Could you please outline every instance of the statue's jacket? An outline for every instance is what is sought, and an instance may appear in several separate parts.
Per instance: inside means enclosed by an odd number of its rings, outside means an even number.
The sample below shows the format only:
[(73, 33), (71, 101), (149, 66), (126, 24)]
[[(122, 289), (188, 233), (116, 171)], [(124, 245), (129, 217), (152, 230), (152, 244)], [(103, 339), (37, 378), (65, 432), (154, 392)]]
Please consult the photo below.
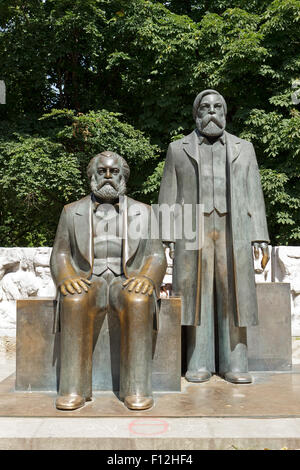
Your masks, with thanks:
[[(257, 304), (252, 249), (252, 241), (264, 241), (269, 242), (264, 200), (255, 152), (251, 143), (225, 132), (226, 140), (226, 168), (228, 217), (230, 221), (235, 293), (237, 311), (235, 320), (236, 326), (248, 326), (257, 324)], [(188, 204), (196, 207), (202, 201), (201, 188), (201, 160), (199, 156), (199, 139), (196, 130), (189, 135), (170, 144), (168, 150), (159, 195), (159, 204), (182, 205)], [(186, 249), (188, 241), (180, 227), (176, 227), (178, 222), (175, 215), (174, 227), (166, 229), (162, 228), (162, 241), (175, 241), (175, 256), (173, 272), (173, 293), (182, 297), (182, 325), (201, 325), (201, 310), (204, 303), (205, 292), (201, 291), (201, 283), (206, 272), (202, 267), (202, 250), (200, 245), (194, 250)], [(176, 233), (183, 233), (182, 238), (176, 238)], [(202, 231), (197, 227), (198, 232)]]
[[(94, 256), (93, 235), (93, 219), (92, 215), (93, 203), (90, 194), (80, 200), (64, 206), (60, 217), (50, 261), (51, 274), (58, 289), (58, 299), (54, 330), (57, 331), (59, 320), (59, 287), (66, 280), (78, 277), (90, 278), (93, 271)], [(154, 215), (150, 206), (134, 200), (124, 195), (120, 200), (120, 213), (122, 217), (122, 228), (123, 232), (122, 243), (122, 255), (123, 271), (126, 278), (137, 275), (142, 275), (151, 280), (155, 288), (154, 292), (156, 317), (156, 324), (158, 328), (158, 319), (160, 288), (166, 269), (166, 259), (162, 242), (158, 239), (151, 239), (151, 219)]]

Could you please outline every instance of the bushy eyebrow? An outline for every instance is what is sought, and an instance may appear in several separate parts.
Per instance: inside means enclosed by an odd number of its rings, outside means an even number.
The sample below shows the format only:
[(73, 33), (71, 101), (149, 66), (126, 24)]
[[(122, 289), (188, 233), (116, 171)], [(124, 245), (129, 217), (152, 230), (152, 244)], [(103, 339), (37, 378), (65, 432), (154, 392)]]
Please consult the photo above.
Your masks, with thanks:
[(106, 168), (115, 169), (120, 169), (120, 167), (118, 166), (112, 166), (106, 167), (102, 165), (98, 165), (97, 168), (98, 169), (108, 169)]
[[(200, 106), (204, 104), (209, 104), (210, 106), (211, 103), (207, 101), (202, 101), (200, 104)], [(212, 103), (216, 105), (217, 104), (218, 104), (222, 105), (221, 101), (216, 101), (218, 102)]]

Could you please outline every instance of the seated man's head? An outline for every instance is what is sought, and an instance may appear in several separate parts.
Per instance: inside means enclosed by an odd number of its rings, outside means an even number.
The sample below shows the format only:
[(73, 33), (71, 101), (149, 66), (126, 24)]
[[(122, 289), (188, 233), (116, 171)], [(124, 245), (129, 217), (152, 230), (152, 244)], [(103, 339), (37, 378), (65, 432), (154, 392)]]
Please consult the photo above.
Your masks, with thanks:
[(193, 115), (198, 129), (200, 133), (208, 137), (217, 137), (223, 134), (226, 124), (226, 120), (227, 106), (223, 96), (214, 90), (206, 90), (200, 93), (199, 93), (194, 102), (193, 107)]
[(90, 181), (91, 189), (95, 196), (104, 201), (113, 201), (126, 193), (126, 184), (129, 178), (130, 172), (129, 167), (125, 159), (116, 153), (109, 151), (104, 151), (91, 159), (87, 169), (87, 174)]

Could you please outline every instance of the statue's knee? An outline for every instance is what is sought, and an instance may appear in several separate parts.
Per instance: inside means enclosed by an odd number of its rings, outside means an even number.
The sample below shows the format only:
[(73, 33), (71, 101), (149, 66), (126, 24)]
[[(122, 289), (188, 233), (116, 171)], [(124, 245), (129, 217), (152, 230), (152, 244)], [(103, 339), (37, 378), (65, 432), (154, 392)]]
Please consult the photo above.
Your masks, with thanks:
[(72, 294), (62, 297), (61, 298), (61, 303), (63, 307), (64, 308), (78, 308), (86, 304), (88, 300), (87, 295), (83, 295), (86, 293), (82, 294), (76, 294), (70, 295)]
[(152, 299), (147, 295), (139, 293), (134, 292), (130, 292), (124, 289), (123, 294), (125, 300), (125, 304), (131, 306), (133, 305), (137, 307), (147, 306), (151, 301)]
[(147, 302), (147, 298), (148, 296), (143, 294), (134, 292), (130, 292), (126, 289), (125, 288), (122, 292), (123, 296), (127, 302), (135, 302), (140, 303)]

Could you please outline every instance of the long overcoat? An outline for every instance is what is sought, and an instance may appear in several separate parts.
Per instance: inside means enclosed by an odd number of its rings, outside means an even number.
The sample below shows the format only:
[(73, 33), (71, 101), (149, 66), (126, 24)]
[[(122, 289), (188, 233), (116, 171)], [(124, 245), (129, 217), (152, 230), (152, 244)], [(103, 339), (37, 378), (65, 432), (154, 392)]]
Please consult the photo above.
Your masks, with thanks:
[[(79, 277), (90, 278), (93, 271), (94, 258), (93, 233), (93, 219), (92, 215), (93, 205), (90, 194), (80, 200), (65, 206), (62, 211), (57, 230), (50, 261), (51, 274), (55, 283), (58, 288), (65, 280)], [(124, 196), (120, 202), (120, 213), (122, 217), (122, 260), (124, 274), (126, 278), (137, 275), (142, 275), (151, 280), (155, 287), (154, 295), (156, 306), (156, 325), (158, 329), (158, 319), (160, 288), (166, 269), (166, 259), (163, 246), (160, 240), (151, 238), (151, 219), (153, 212), (149, 206)], [(54, 324), (54, 331), (58, 331), (59, 323), (59, 299), (58, 297), (56, 316)]]
[[(231, 240), (233, 257), (234, 283), (237, 312), (235, 322), (237, 326), (248, 326), (257, 324), (258, 318), (254, 268), (252, 250), (252, 241), (264, 241), (269, 242), (264, 200), (255, 152), (251, 143), (225, 132), (226, 139), (227, 169), (227, 200), (231, 231)], [(201, 203), (201, 160), (199, 156), (199, 139), (196, 130), (187, 136), (170, 144), (168, 150), (159, 195), (159, 204), (180, 205), (190, 204), (194, 206)], [(162, 232), (162, 240), (167, 241), (175, 241), (175, 255), (173, 271), (173, 293), (182, 297), (182, 325), (201, 325), (201, 310), (205, 293), (201, 293), (201, 284), (206, 274), (202, 268), (202, 250), (201, 246), (194, 250), (187, 249), (185, 234), (175, 223), (175, 230), (166, 233)], [(175, 234), (183, 232), (183, 238), (174, 240)]]

